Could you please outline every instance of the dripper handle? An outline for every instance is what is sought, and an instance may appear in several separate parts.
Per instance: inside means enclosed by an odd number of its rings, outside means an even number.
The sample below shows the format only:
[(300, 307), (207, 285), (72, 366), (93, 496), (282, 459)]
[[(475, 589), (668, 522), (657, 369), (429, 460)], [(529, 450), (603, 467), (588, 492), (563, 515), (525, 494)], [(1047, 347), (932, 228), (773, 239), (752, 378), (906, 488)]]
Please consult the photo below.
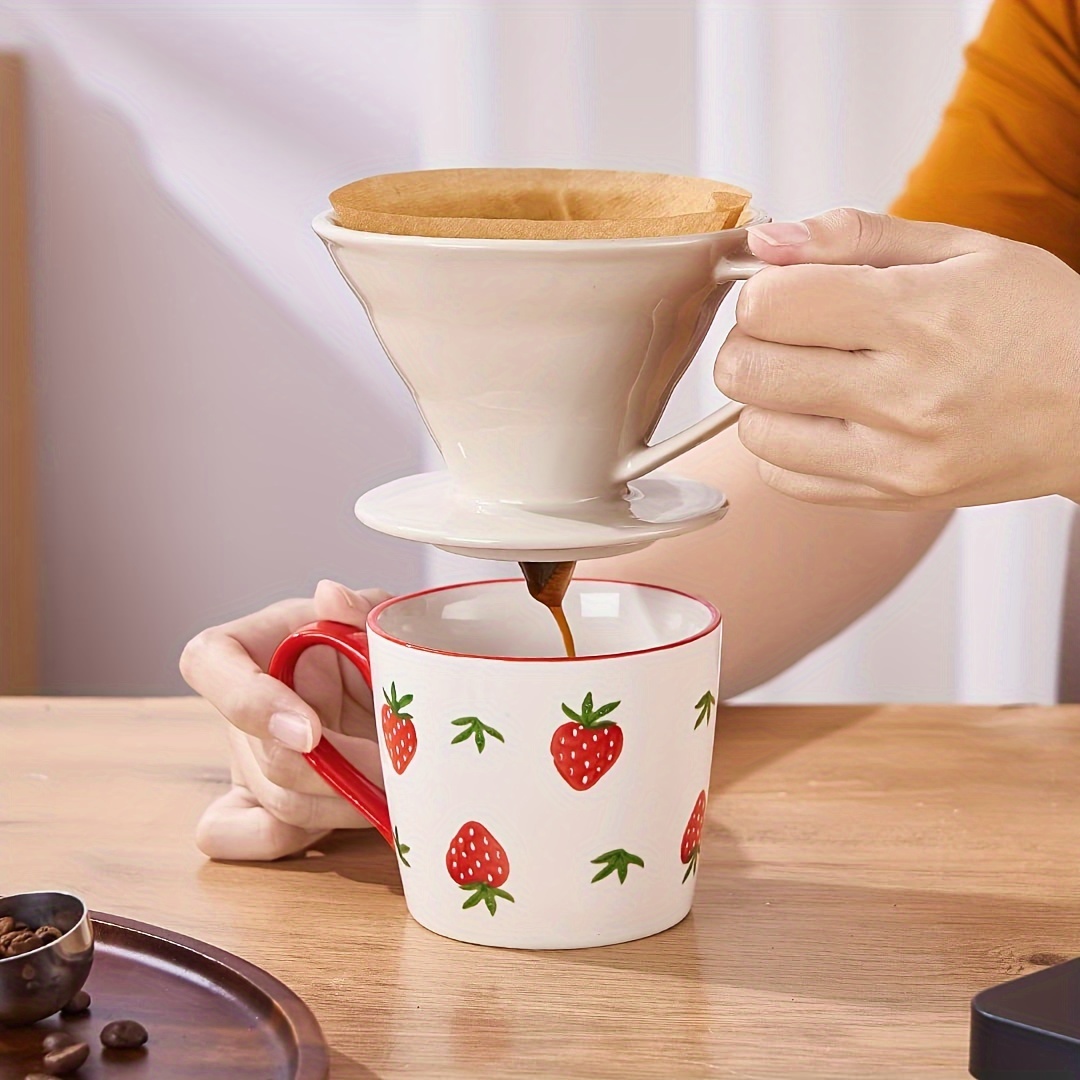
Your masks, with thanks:
[[(283, 640), (274, 653), (268, 669), (269, 674), (293, 689), (296, 665), (303, 652), (316, 645), (329, 645), (354, 665), (370, 688), (372, 684), (367, 636), (364, 630), (343, 623), (320, 621), (302, 627)], [(320, 776), (368, 819), (392, 848), (396, 847), (386, 797), (383, 791), (362, 773), (324, 736), (305, 757)]]
[[(743, 403), (731, 402), (675, 435), (654, 444), (640, 447), (627, 455), (615, 477), (616, 482), (623, 483), (636, 479), (667, 463), (736, 423), (743, 408)], [(714, 272), (716, 282), (723, 283), (746, 280), (768, 265), (753, 255), (748, 246), (745, 230), (742, 230), (741, 244), (733, 250), (728, 251), (718, 260)]]
[(741, 229), (738, 244), (726, 251), (718, 260), (714, 270), (714, 278), (719, 283), (746, 280), (768, 265), (754, 255), (749, 246), (747, 230)]

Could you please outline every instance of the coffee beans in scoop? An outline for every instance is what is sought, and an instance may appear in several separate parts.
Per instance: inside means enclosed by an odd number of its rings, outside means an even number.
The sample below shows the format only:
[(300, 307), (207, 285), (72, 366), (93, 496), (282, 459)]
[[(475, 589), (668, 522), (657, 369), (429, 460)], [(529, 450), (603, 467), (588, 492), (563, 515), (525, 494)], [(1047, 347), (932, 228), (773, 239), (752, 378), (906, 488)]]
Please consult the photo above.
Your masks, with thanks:
[(48, 944), (62, 936), (62, 932), (54, 926), (46, 925), (36, 928), (32, 928), (24, 922), (18, 921), (10, 916), (0, 917), (0, 959), (20, 955)]

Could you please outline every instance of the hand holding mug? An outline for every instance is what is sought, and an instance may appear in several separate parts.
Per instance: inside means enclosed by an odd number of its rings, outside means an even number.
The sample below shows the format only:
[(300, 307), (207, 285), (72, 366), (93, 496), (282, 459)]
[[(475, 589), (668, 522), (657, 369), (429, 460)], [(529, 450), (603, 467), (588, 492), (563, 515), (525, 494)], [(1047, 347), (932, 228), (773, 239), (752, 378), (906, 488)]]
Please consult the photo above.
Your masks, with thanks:
[(370, 689), (354, 666), (328, 649), (311, 650), (299, 664), (295, 691), (267, 674), (272, 655), (283, 639), (311, 621), (327, 620), (362, 628), (370, 609), (389, 595), (381, 590), (354, 591), (334, 582), (322, 581), (311, 599), (287, 600), (230, 623), (203, 631), (188, 644), (181, 659), (181, 670), (187, 682), (218, 709), (229, 722), (233, 788), (206, 810), (195, 836), (200, 849), (211, 858), (270, 860), (301, 850), (336, 828), (369, 827), (368, 820), (330, 789), (303, 757), (328, 730), (335, 747), (369, 778), (379, 781), (380, 767)]
[(1080, 499), (1080, 276), (1047, 251), (971, 230), (838, 209), (806, 222), (767, 224), (750, 229), (751, 251), (772, 266), (745, 284), (737, 306), (737, 324), (718, 353), (715, 382), (728, 397), (747, 404), (738, 424), (741, 441), (761, 460), (761, 477), (777, 490), (811, 502), (886, 509), (941, 509), (1057, 494)]
[(348, 801), (367, 815), (397, 856), (407, 908), (421, 925), (458, 940), (520, 948), (576, 948), (625, 941), (659, 932), (684, 918), (691, 906), (705, 826), (721, 633), (719, 613), (707, 602), (662, 587), (590, 580), (574, 581), (563, 604), (582, 648), (578, 657), (567, 657), (547, 611), (530, 598), (520, 579), (432, 588), (386, 601), (369, 612), (364, 631), (335, 620), (321, 620), (290, 633), (275, 650), (267, 670), (290, 686), (309, 651), (346, 658), (382, 700), (380, 749), (385, 792), (323, 739), (306, 758)]

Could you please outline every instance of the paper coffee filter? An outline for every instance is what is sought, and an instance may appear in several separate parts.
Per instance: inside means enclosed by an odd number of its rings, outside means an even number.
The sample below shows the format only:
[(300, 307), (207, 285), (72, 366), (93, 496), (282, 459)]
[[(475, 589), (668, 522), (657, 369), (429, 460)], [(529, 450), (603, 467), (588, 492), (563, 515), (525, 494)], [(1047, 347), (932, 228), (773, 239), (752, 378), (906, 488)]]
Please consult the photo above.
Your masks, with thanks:
[(605, 239), (698, 234), (732, 228), (748, 217), (749, 192), (737, 187), (702, 178), (653, 173), (615, 171), (517, 168), (429, 170), (372, 176), (332, 191), (330, 199), (339, 225), (357, 231), (436, 237), (511, 239)]

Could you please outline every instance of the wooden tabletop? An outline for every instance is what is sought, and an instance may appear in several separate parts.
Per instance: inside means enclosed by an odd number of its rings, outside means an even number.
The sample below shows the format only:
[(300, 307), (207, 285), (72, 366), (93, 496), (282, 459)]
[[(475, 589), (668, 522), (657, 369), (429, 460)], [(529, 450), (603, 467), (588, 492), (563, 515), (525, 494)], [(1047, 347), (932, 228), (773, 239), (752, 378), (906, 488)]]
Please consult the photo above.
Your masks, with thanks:
[(728, 709), (720, 714), (708, 821), (694, 912), (682, 925), (652, 939), (620, 946), (561, 953), (524, 953), (464, 945), (434, 936), (408, 919), (392, 853), (374, 833), (335, 836), (309, 855), (272, 864), (213, 865), (196, 852), (191, 837), (200, 810), (227, 782), (221, 721), (196, 700), (0, 699), (0, 892), (66, 886), (98, 909), (159, 924), (231, 950), (280, 977), (310, 1003), (331, 1046), (333, 1080), (373, 1077), (707, 1077), (772, 1078), (965, 1077), (969, 998), (984, 987), (1080, 952), (1080, 708), (817, 707)]

